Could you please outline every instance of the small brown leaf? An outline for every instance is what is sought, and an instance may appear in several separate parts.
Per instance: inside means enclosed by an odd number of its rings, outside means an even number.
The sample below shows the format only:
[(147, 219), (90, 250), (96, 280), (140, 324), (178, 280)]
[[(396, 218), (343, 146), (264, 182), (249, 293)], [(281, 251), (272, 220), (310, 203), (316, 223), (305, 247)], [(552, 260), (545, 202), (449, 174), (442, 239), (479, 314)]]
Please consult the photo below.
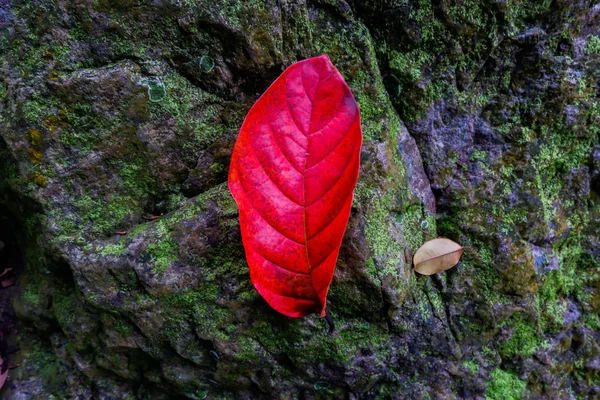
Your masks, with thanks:
[(2, 287), (2, 288), (6, 288), (13, 285), (16, 282), (12, 279), (4, 279), (6, 280), (2, 280), (0, 283)]
[(11, 271), (12, 271), (12, 268), (6, 268), (1, 274), (0, 272), (0, 277), (4, 276), (6, 274)]
[(437, 238), (427, 242), (420, 247), (415, 254), (413, 259), (415, 272), (425, 275), (431, 275), (454, 267), (459, 261), (463, 252), (463, 248), (458, 244), (448, 239), (442, 238)]
[(9, 370), (7, 369), (4, 373), (0, 374), (0, 389), (2, 388), (5, 383), (6, 382)]

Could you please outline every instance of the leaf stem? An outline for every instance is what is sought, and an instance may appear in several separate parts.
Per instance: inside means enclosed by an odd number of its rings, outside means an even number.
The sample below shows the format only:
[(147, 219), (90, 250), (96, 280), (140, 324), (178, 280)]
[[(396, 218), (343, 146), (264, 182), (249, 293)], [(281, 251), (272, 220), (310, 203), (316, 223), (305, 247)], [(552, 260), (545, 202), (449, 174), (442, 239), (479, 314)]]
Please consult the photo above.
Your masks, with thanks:
[(329, 333), (333, 333), (335, 330), (335, 326), (334, 321), (328, 309), (325, 309), (325, 318), (329, 326)]

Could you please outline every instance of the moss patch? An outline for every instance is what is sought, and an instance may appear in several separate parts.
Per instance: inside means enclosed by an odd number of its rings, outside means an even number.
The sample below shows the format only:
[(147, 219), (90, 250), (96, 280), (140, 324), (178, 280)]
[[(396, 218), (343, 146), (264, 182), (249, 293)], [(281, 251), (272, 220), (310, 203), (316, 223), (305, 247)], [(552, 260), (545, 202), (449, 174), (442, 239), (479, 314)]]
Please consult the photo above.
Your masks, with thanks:
[(526, 382), (520, 379), (512, 373), (503, 370), (497, 367), (491, 374), (491, 381), (490, 381), (485, 395), (487, 400), (519, 400), (523, 398), (526, 388)]
[(501, 343), (499, 347), (501, 355), (509, 359), (519, 356), (528, 358), (535, 354), (539, 347), (544, 344), (544, 340), (539, 336), (534, 323), (522, 317), (514, 317), (504, 322), (500, 327), (509, 327), (510, 335), (509, 339)]
[(176, 244), (172, 241), (168, 239), (165, 239), (157, 243), (152, 243), (145, 249), (149, 255), (152, 266), (153, 272), (158, 273), (162, 273), (168, 269), (174, 261), (178, 259), (178, 249)]

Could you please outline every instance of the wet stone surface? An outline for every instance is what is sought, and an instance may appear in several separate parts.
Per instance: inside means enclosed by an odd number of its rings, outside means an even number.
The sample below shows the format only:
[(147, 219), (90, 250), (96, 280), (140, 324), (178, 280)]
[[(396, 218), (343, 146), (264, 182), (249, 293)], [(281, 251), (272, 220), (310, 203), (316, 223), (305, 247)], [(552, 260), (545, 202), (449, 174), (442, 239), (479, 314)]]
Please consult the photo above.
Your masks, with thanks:
[[(470, 1), (203, 1), (10, 1), (0, 4), (0, 215), (11, 215), (17, 222), (11, 236), (21, 253), (23, 269), (0, 304), (12, 306), (19, 325), (10, 362), (18, 363), (0, 394), (2, 398), (162, 399), (179, 398), (399, 399), (404, 398), (579, 399), (600, 397), (600, 102), (600, 8), (591, 1), (520, 2)], [(234, 140), (248, 110), (275, 78), (292, 62), (326, 53), (342, 74), (359, 102), (364, 137), (359, 182), (327, 304), (338, 328), (330, 336), (326, 322), (316, 316), (288, 319), (269, 308), (250, 283), (239, 230), (237, 209), (227, 189), (226, 178)], [(412, 273), (411, 257), (422, 243), (438, 236), (450, 238), (466, 249), (459, 266), (429, 278)]]

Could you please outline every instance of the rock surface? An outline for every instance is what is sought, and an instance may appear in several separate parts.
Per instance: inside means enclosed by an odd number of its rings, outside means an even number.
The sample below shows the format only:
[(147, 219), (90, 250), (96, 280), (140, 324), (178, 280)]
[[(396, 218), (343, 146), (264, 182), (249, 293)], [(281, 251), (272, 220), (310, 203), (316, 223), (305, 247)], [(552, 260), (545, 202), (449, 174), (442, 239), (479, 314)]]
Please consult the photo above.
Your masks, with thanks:
[[(0, 6), (0, 214), (19, 221), (13, 236), (20, 244), (25, 266), (13, 308), (21, 321), (19, 367), (11, 371), (2, 398), (152, 399), (189, 398), (496, 399), (579, 399), (600, 397), (600, 5), (588, 0), (482, 1), (381, 0), (374, 2), (334, 0), (135, 0), (5, 0)], [(272, 311), (251, 285), (240, 239), (237, 210), (225, 184), (230, 153), (243, 118), (255, 100), (285, 68), (298, 60), (327, 53), (349, 84), (360, 106), (365, 139), (355, 203), (327, 302), (338, 329), (332, 336), (318, 316), (290, 320)], [(459, 266), (431, 278), (412, 273), (411, 257), (422, 243), (437, 236), (449, 237), (466, 248)]]

